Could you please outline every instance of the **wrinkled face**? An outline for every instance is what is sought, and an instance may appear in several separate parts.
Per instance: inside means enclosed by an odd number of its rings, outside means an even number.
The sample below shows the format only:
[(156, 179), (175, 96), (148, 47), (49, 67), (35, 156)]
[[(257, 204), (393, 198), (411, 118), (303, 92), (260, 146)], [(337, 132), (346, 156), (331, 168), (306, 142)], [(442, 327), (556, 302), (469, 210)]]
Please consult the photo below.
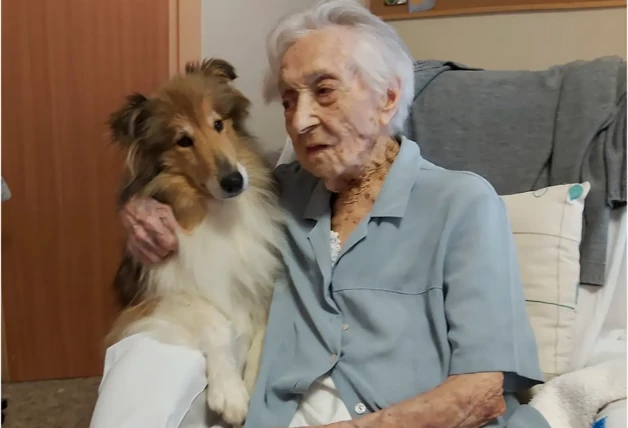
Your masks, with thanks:
[(239, 158), (238, 147), (239, 133), (250, 102), (225, 79), (216, 79), (198, 74), (172, 80), (149, 98), (138, 94), (129, 98), (129, 104), (112, 118), (112, 130), (117, 141), (128, 146), (127, 165), (133, 181), (139, 186), (153, 185), (158, 192), (166, 186), (192, 187), (200, 192), (217, 199), (227, 199), (238, 195), (245, 190), (248, 184), (248, 173)]
[(356, 35), (346, 28), (334, 27), (312, 32), (301, 38), (287, 50), (282, 60), (279, 86), (285, 113), (285, 125), (293, 144), (297, 158), (303, 167), (315, 176), (327, 179), (357, 176), (368, 161), (377, 138), (385, 134), (396, 106), (396, 93), (392, 92), (383, 96), (370, 89), (354, 65), (352, 58), (356, 45)]

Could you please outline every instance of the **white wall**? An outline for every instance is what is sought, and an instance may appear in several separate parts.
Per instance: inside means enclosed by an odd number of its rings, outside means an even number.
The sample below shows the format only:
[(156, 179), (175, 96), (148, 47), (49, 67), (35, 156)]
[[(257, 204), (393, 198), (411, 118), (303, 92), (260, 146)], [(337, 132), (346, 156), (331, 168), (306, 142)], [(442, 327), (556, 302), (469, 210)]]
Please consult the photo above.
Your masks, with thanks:
[(267, 107), (263, 102), (261, 87), (266, 66), (265, 37), (280, 17), (288, 13), (302, 9), (314, 3), (315, 0), (230, 0), (226, 1), (202, 0), (202, 58), (221, 57), (233, 64), (239, 76), (235, 83), (253, 103), (250, 122), (250, 129), (262, 142), (268, 150), (278, 150), (283, 146), (286, 137), (281, 106), (276, 103)]
[(392, 24), (404, 40), (415, 58), (452, 60), (472, 66), (497, 69), (542, 69), (554, 65), (580, 59), (588, 60), (607, 55), (616, 55), (626, 58), (626, 8), (613, 8), (609, 9), (526, 13), (424, 19), (420, 20), (397, 21)]

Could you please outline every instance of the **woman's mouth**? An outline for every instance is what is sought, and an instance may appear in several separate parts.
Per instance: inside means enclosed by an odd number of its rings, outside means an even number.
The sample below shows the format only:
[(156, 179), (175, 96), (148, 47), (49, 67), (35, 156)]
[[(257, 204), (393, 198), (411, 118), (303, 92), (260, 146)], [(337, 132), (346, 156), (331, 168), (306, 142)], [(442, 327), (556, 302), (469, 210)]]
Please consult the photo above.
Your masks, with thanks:
[(329, 147), (328, 145), (314, 145), (306, 147), (306, 149), (307, 153), (311, 155), (311, 154), (315, 154)]

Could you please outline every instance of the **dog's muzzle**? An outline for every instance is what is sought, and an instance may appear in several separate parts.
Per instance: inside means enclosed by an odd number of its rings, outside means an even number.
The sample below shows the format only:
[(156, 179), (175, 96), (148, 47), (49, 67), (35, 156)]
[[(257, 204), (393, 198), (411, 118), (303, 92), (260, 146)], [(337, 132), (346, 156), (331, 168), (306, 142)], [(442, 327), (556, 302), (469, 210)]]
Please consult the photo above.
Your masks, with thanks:
[(242, 165), (238, 163), (236, 169), (222, 176), (219, 180), (219, 185), (224, 199), (232, 198), (242, 193), (248, 186), (248, 175), (246, 169)]
[(240, 193), (243, 189), (244, 181), (242, 174), (237, 170), (222, 177), (219, 183), (222, 190), (228, 195), (236, 195)]

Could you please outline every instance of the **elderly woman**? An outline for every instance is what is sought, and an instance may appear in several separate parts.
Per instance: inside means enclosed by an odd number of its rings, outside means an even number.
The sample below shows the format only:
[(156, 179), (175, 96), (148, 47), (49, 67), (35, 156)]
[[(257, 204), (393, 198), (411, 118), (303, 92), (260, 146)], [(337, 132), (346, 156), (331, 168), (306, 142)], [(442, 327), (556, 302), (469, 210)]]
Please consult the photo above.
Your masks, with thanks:
[[(290, 246), (283, 255), (289, 271), (274, 293), (259, 379), (251, 401), (247, 428), (323, 425), (384, 428), (509, 426), (542, 428), (549, 425), (535, 409), (519, 404), (514, 394), (541, 382), (535, 341), (526, 316), (516, 256), (506, 213), (500, 198), (486, 181), (471, 173), (445, 170), (423, 159), (418, 145), (399, 135), (413, 99), (413, 62), (408, 50), (393, 29), (354, 1), (327, 1), (283, 19), (268, 37), (269, 74), (264, 86), (267, 100), (281, 99), (285, 112), (285, 124), (298, 161), (276, 168), (282, 203), (292, 216), (288, 228)], [(148, 263), (156, 263), (177, 247), (172, 224), (162, 224), (156, 212), (165, 208), (154, 200), (137, 200), (123, 208), (122, 218), (130, 232), (129, 247)]]

